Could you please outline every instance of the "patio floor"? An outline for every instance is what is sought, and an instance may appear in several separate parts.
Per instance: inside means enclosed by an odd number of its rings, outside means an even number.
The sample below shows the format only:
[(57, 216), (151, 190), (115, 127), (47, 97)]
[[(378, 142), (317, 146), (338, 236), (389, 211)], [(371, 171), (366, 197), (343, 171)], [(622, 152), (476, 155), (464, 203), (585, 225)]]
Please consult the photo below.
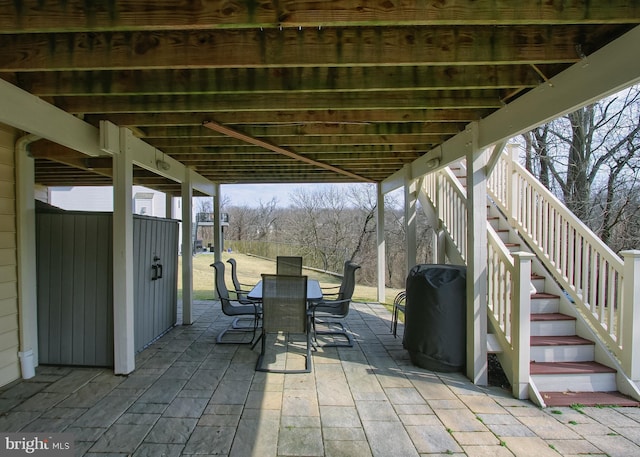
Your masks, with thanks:
[(137, 370), (129, 376), (114, 376), (110, 370), (93, 368), (38, 367), (36, 377), (0, 388), (0, 432), (72, 432), (77, 456), (134, 456), (225, 455), (241, 457), (297, 456), (402, 457), (423, 455), (516, 456), (600, 455), (617, 456), (640, 455), (640, 408), (611, 408), (567, 407), (542, 410), (526, 401), (516, 400), (499, 388), (478, 388), (460, 374), (435, 373), (412, 366), (399, 338), (395, 340), (389, 331), (390, 313), (379, 304), (355, 303), (347, 321), (358, 342), (353, 348), (329, 348), (313, 353), (314, 368), (311, 374), (268, 374), (254, 371), (257, 352), (246, 345), (216, 345), (215, 336), (231, 322), (220, 311), (218, 302), (198, 302), (194, 309), (197, 320), (193, 325), (176, 327), (137, 356)]

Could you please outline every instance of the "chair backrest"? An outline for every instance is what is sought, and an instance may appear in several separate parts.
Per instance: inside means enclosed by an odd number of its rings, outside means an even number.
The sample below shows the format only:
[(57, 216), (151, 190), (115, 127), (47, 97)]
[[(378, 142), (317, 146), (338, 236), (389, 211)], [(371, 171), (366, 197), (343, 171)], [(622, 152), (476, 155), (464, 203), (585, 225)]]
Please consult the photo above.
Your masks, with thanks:
[(231, 258), (226, 261), (231, 265), (231, 276), (233, 285), (235, 290), (238, 295), (238, 298), (242, 298), (239, 293), (242, 289), (242, 288), (237, 276), (237, 266), (236, 262), (234, 258)]
[(276, 274), (281, 275), (302, 275), (302, 257), (294, 256), (277, 256), (277, 263)]
[(274, 275), (262, 274), (262, 299), (263, 321), (263, 331), (269, 333), (278, 332), (305, 333), (307, 329), (307, 277), (296, 275)]
[(230, 307), (232, 306), (228, 290), (226, 286), (224, 274), (225, 274), (225, 267), (223, 263), (218, 261), (210, 265), (215, 269), (215, 286), (218, 297), (221, 303), (223, 312), (226, 314)]
[(350, 261), (346, 261), (344, 267), (344, 272), (343, 277), (338, 294), (338, 300), (347, 299), (351, 299), (353, 295), (355, 287), (355, 274), (356, 270), (360, 268), (360, 266)]

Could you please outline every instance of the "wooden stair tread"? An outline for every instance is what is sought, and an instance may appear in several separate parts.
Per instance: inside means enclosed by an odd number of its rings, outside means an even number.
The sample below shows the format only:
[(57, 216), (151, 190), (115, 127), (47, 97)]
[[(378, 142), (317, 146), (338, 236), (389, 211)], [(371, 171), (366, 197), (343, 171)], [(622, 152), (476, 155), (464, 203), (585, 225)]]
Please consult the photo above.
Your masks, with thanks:
[(545, 279), (545, 277), (541, 275), (533, 273), (531, 275), (532, 280), (533, 279)]
[(531, 321), (541, 322), (552, 321), (559, 321), (576, 320), (575, 317), (560, 313), (534, 313), (530, 315)]
[(539, 392), (547, 406), (570, 406), (574, 405), (593, 406), (622, 406), (635, 407), (640, 406), (640, 402), (634, 400), (618, 392)]
[(530, 342), (531, 346), (552, 346), (575, 345), (594, 345), (594, 342), (580, 337), (575, 335), (569, 336), (530, 336)]
[(616, 370), (596, 362), (590, 361), (586, 362), (530, 362), (530, 375), (536, 375), (570, 374), (610, 373), (615, 373)]
[(558, 295), (542, 292), (537, 292), (533, 294), (531, 294), (531, 298), (533, 299), (540, 298), (559, 298), (559, 296)]

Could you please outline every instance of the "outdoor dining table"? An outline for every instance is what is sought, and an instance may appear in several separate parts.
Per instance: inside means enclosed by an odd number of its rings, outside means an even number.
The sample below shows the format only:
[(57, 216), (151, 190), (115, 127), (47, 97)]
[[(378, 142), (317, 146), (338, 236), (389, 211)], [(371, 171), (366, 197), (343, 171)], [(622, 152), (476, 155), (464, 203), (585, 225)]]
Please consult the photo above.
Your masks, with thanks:
[[(323, 296), (321, 287), (318, 280), (312, 279), (307, 279), (307, 301), (317, 301), (321, 300)], [(254, 287), (247, 295), (247, 298), (251, 300), (258, 300), (262, 299), (262, 281), (259, 281)]]

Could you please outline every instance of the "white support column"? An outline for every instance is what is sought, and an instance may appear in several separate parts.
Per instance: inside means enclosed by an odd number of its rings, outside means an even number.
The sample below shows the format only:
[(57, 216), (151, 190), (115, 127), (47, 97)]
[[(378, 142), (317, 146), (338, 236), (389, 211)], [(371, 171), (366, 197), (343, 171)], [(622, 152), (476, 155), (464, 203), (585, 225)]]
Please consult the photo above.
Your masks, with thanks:
[(165, 197), (165, 217), (169, 219), (173, 219), (174, 204), (172, 195), (166, 192)]
[(535, 257), (532, 253), (518, 252), (513, 254), (515, 270), (512, 303), (512, 313), (511, 320), (513, 356), (513, 374), (512, 393), (516, 398), (525, 399), (529, 398), (530, 356), (530, 328), (531, 294), (530, 288), (531, 282), (531, 260)]
[(114, 373), (119, 374), (127, 374), (135, 370), (134, 311), (133, 240), (132, 188), (133, 184), (133, 165), (131, 157), (130, 141), (133, 137), (130, 130), (122, 128), (120, 132), (119, 151), (113, 154), (113, 200), (114, 204), (113, 221), (113, 288), (114, 302), (113, 306), (114, 320)]
[(183, 315), (182, 317), (183, 325), (191, 325), (193, 322), (192, 312), (193, 292), (193, 252), (192, 229), (192, 202), (193, 190), (190, 169), (185, 168), (185, 175), (182, 184), (182, 263), (182, 303)]
[(416, 219), (417, 215), (417, 181), (411, 178), (410, 167), (407, 167), (407, 174), (405, 178), (404, 191), (404, 224), (406, 236), (406, 259), (407, 263), (406, 274), (416, 265), (417, 237)]
[(38, 139), (36, 135), (28, 135), (18, 140), (15, 151), (16, 181), (17, 250), (18, 256), (19, 317), (20, 339), (19, 354), (23, 379), (28, 379), (35, 376), (35, 368), (38, 364), (37, 294), (34, 285), (36, 278), (36, 222), (34, 188), (34, 160), (27, 155), (27, 148), (29, 143)]
[(622, 363), (627, 375), (636, 383), (640, 382), (640, 250), (629, 250), (620, 252), (624, 260), (624, 284), (622, 308), (622, 340), (623, 346), (622, 359)]
[(214, 231), (213, 235), (214, 239), (214, 257), (215, 261), (222, 261), (222, 252), (223, 246), (222, 239), (221, 211), (220, 198), (220, 185), (217, 183), (214, 184), (213, 207), (214, 219), (214, 223), (213, 227)]
[(520, 201), (518, 189), (518, 176), (516, 171), (514, 165), (518, 160), (518, 148), (513, 145), (508, 145), (507, 148), (509, 157), (507, 181), (506, 185), (509, 186), (507, 194), (507, 207), (508, 213), (507, 215), (509, 224), (515, 228), (519, 220), (518, 216)]
[(487, 362), (487, 290), (487, 276), (486, 272), (487, 260), (487, 210), (486, 177), (485, 158), (481, 150), (477, 148), (478, 125), (474, 122), (467, 129), (471, 135), (471, 146), (467, 151), (466, 159), (467, 167), (467, 368), (467, 375), (475, 384), (486, 385), (488, 381)]
[(386, 254), (385, 231), (384, 219), (385, 213), (384, 196), (381, 183), (377, 183), (376, 231), (377, 239), (377, 301), (382, 304), (386, 299)]

